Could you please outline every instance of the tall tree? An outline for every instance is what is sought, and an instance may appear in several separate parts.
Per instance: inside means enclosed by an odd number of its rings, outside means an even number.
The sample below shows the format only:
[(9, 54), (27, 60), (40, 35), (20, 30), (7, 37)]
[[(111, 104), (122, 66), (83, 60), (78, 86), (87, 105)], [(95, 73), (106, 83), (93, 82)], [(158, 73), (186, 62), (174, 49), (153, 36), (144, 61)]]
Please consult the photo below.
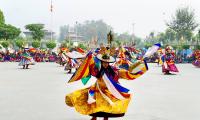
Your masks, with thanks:
[[(130, 46), (135, 44), (136, 47), (141, 47), (142, 45), (142, 43), (141, 38), (138, 37), (134, 35), (134, 36), (130, 34), (127, 32), (123, 32), (125, 33), (119, 34), (115, 33), (114, 35), (115, 39), (114, 37), (116, 45), (118, 46), (122, 44), (126, 44)], [(134, 40), (133, 38), (134, 37)]]
[(126, 40), (126, 42), (131, 41), (132, 38), (131, 35), (127, 32), (120, 34), (117, 36), (117, 39), (121, 41), (121, 42), (125, 42)]
[(166, 38), (166, 34), (163, 32), (159, 33), (156, 37), (155, 35), (155, 40), (153, 44), (157, 42), (159, 42), (163, 44), (168, 44), (168, 40)]
[(111, 27), (105, 23), (105, 22), (101, 20), (96, 20), (98, 21), (91, 20), (93, 21), (86, 21), (82, 24), (80, 24), (76, 25), (76, 26), (75, 30), (76, 29), (78, 34), (84, 36), (85, 41), (86, 40), (91, 40), (93, 37), (97, 37), (98, 41), (101, 42), (106, 42), (107, 38), (107, 33), (110, 31)]
[(6, 40), (10, 39), (14, 39), (18, 37), (21, 32), (19, 28), (16, 28), (16, 27), (9, 24), (5, 24), (5, 19), (2, 11), (0, 9), (0, 39), (5, 39)]
[(3, 12), (0, 10), (0, 24), (4, 24), (5, 22), (5, 20)]
[(174, 30), (177, 34), (177, 38), (180, 40), (182, 38), (189, 40), (190, 40), (192, 36), (192, 32), (198, 27), (198, 25), (195, 19), (195, 15), (194, 10), (189, 9), (188, 7), (183, 7), (185, 8), (180, 8), (176, 10), (175, 16), (173, 16), (171, 21), (166, 24), (170, 29)]
[(36, 40), (40, 40), (44, 37), (45, 33), (43, 29), (44, 29), (44, 25), (42, 24), (29, 24), (24, 27), (29, 30), (31, 32), (32, 36), (33, 39)]
[(197, 46), (199, 46), (200, 38), (200, 30), (199, 28), (198, 33), (196, 36), (198, 36), (196, 38)]
[(148, 35), (145, 41), (146, 44), (149, 44), (147, 46), (155, 43), (156, 41), (157, 43), (157, 39), (155, 33), (155, 31), (154, 33), (153, 31), (149, 33), (149, 37)]
[(6, 50), (9, 46), (9, 42), (4, 40), (4, 41), (1, 42), (1, 44)]
[(18, 48), (22, 48), (26, 43), (26, 41), (25, 40), (21, 38), (22, 39), (19, 39), (15, 40), (15, 44)]
[(176, 32), (173, 30), (169, 28), (167, 30), (166, 28), (165, 34), (165, 38), (167, 42), (172, 42), (176, 40)]
[(155, 34), (153, 31), (151, 32), (150, 32), (149, 36), (152, 38), (154, 38)]
[(0, 24), (0, 39), (6, 39), (6, 40), (10, 39), (14, 39), (18, 37), (21, 32), (20, 29), (8, 24)]

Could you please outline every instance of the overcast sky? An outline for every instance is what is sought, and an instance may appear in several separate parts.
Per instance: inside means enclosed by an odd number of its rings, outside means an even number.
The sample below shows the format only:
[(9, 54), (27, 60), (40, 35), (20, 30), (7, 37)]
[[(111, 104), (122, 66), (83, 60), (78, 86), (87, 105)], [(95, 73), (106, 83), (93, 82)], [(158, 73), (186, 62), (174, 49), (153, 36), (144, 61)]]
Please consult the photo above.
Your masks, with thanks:
[[(165, 25), (165, 21), (169, 21), (171, 17), (175, 12), (176, 9), (180, 7), (188, 6), (195, 10), (196, 18), (200, 24), (200, 0), (53, 0), (53, 30), (59, 33), (59, 26), (69, 24), (73, 26), (77, 20), (80, 24), (81, 23), (86, 20), (97, 20), (101, 19), (105, 22), (113, 27), (115, 32), (121, 33), (126, 32), (132, 33), (133, 31), (138, 36), (143, 38), (147, 35), (152, 31), (156, 32), (160, 32), (164, 31), (166, 27)], [(50, 15), (50, 0), (0, 0), (0, 8), (4, 13), (5, 18), (7, 23), (14, 25), (23, 29), (24, 25), (32, 23), (43, 23), (46, 25), (46, 29), (50, 29), (51, 18)], [(134, 31), (133, 28), (133, 23), (134, 25)]]

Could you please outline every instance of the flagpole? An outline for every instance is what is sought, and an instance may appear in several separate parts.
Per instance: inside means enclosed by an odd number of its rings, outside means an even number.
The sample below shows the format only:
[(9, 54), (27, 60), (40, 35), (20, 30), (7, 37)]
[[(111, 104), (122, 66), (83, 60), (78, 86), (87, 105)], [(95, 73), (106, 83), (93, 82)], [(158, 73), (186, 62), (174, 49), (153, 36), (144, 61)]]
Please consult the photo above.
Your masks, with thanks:
[(53, 32), (52, 34), (53, 28), (53, 4), (52, 0), (51, 1), (51, 9), (50, 7), (51, 15), (51, 21), (50, 22), (51, 26), (50, 24), (51, 29), (50, 27), (51, 31), (50, 30), (51, 34), (50, 32), (51, 36), (51, 42), (53, 38)]

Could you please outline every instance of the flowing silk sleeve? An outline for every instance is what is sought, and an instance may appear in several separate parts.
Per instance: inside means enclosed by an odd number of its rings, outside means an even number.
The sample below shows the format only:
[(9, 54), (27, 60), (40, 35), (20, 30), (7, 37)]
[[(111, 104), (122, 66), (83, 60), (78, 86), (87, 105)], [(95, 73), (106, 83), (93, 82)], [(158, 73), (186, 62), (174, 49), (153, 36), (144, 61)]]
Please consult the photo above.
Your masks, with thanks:
[(134, 64), (130, 66), (129, 70), (120, 69), (119, 72), (119, 78), (129, 80), (133, 80), (139, 77), (145, 73), (148, 69), (148, 67), (146, 61), (139, 61)]
[(87, 56), (77, 70), (73, 75), (69, 81), (68, 82), (68, 83), (80, 80), (86, 78), (88, 78), (89, 80), (90, 76), (90, 66), (95, 63), (94, 62), (92, 55), (93, 54), (91, 54)]

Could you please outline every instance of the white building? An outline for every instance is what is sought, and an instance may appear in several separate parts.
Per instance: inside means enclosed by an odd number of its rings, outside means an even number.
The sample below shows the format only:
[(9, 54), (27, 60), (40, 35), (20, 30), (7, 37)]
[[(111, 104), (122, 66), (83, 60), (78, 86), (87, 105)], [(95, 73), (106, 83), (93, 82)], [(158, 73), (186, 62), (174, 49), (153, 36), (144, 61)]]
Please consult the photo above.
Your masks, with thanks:
[(72, 28), (69, 28), (66, 38), (66, 40), (71, 40), (69, 41), (74, 43), (75, 42), (82, 43), (86, 41), (83, 40), (83, 36), (77, 34), (77, 32), (73, 29), (75, 28), (70, 27)]

